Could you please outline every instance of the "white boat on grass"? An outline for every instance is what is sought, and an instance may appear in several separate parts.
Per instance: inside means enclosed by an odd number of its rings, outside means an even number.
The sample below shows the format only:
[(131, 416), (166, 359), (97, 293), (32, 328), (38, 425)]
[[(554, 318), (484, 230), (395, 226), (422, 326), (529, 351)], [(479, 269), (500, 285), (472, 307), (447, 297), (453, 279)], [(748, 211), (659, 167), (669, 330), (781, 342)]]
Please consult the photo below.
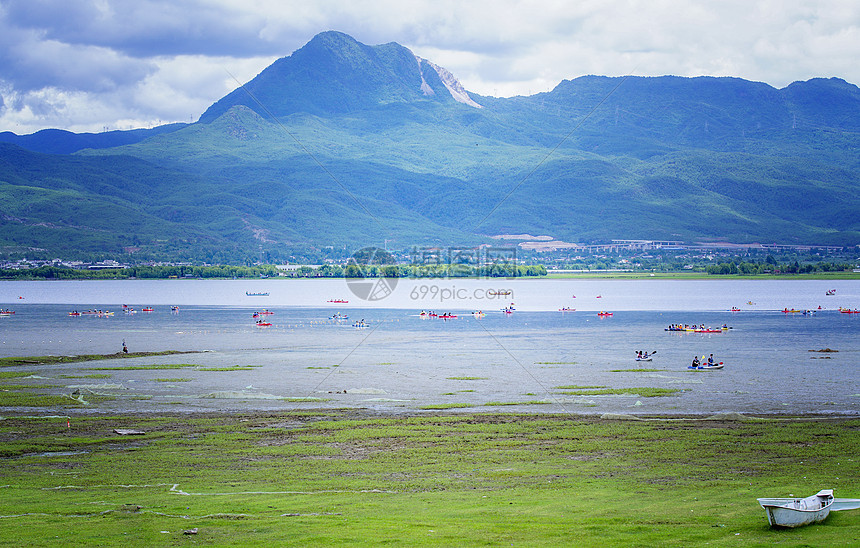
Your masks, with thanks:
[(822, 521), (833, 511), (856, 509), (860, 508), (860, 499), (838, 499), (834, 498), (832, 489), (820, 490), (817, 494), (804, 498), (761, 498), (757, 499), (759, 503), (766, 511), (770, 526), (789, 527), (797, 527)]

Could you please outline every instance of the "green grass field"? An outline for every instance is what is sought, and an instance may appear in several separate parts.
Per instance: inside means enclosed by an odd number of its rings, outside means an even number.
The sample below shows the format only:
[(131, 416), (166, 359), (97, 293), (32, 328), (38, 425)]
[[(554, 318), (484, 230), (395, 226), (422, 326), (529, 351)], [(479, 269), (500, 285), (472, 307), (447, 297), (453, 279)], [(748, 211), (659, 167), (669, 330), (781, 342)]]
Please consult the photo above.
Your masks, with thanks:
[[(860, 511), (832, 513), (824, 523), (793, 530), (771, 530), (755, 498), (811, 494), (822, 488), (834, 488), (838, 497), (860, 497), (857, 446), (859, 419), (691, 420), (687, 419), (617, 420), (560, 415), (464, 414), (434, 413), (392, 416), (357, 410), (266, 415), (180, 415), (36, 417), (6, 415), (0, 422), (2, 477), (0, 484), (0, 542), (8, 546), (100, 545), (321, 546), (855, 546), (860, 542)], [(118, 435), (113, 429), (143, 430), (142, 435)]]

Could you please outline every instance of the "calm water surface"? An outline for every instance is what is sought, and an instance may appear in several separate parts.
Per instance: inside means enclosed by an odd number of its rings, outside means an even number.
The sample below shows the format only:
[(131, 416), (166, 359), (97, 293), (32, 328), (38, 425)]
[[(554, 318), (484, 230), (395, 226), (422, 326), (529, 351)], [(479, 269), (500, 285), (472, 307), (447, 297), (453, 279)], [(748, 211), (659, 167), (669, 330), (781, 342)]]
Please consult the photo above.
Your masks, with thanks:
[[(0, 356), (117, 353), (124, 340), (132, 351), (183, 350), (205, 353), (5, 369), (31, 371), (35, 377), (26, 381), (54, 393), (109, 394), (117, 399), (87, 406), (91, 412), (143, 411), (270, 410), (349, 406), (397, 412), (441, 404), (469, 404), (463, 411), (500, 411), (659, 414), (712, 414), (720, 412), (860, 415), (860, 315), (838, 313), (837, 307), (860, 308), (860, 283), (853, 281), (480, 280), (446, 281), (401, 280), (388, 297), (375, 301), (358, 300), (343, 280), (279, 280), (223, 281), (174, 280), (170, 281), (0, 282), (0, 308), (12, 308), (17, 314), (0, 318)], [(671, 388), (680, 391), (667, 397), (569, 395), (564, 387)], [(729, 325), (731, 329), (715, 334), (664, 332), (669, 323)], [(726, 364), (724, 370), (693, 372), (685, 370), (694, 355), (712, 354)], [(91, 368), (170, 363), (195, 365), (179, 369), (100, 371)], [(92, 308), (113, 310), (113, 317), (70, 317), (67, 312)], [(457, 312), (457, 319), (445, 320), (419, 317), (420, 309)], [(257, 328), (251, 314), (266, 307), (272, 327)], [(635, 350), (658, 351), (652, 362), (634, 362)], [(154, 312), (123, 314), (121, 305), (154, 307)], [(784, 314), (782, 308), (815, 309), (815, 315)], [(205, 371), (201, 368), (238, 366), (254, 366), (251, 370)], [(506, 316), (499, 309), (515, 301), (516, 312)], [(352, 322), (363, 318), (370, 327), (355, 329)], [(613, 317), (598, 318), (598, 310), (613, 311)], [(330, 320), (335, 313), (349, 315), (349, 320)], [(268, 292), (269, 297), (248, 297), (246, 293)], [(329, 299), (349, 299), (347, 304), (328, 304)], [(469, 313), (477, 308), (486, 311), (481, 319)], [(827, 289), (837, 289), (836, 296), (824, 296)], [(558, 312), (561, 307), (577, 308), (575, 312)], [(85, 378), (101, 372), (110, 378)], [(829, 348), (838, 352), (809, 352)]]

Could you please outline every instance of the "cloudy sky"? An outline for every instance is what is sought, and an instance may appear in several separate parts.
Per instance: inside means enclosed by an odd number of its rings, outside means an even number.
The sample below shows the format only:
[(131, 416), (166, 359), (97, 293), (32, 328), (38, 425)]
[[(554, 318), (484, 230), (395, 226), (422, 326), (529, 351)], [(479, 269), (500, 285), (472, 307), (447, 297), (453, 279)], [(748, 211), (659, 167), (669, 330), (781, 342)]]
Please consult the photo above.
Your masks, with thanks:
[(339, 30), (370, 46), (394, 41), (453, 72), (468, 90), (484, 95), (509, 96), (549, 91), (562, 80), (588, 74), (625, 75), (735, 76), (783, 87), (796, 80), (835, 76), (860, 85), (860, 2), (853, 0), (571, 0), (302, 0), (0, 0), (0, 130), (24, 134), (51, 127), (80, 132), (151, 126), (166, 122), (195, 120), (212, 103), (238, 86), (232, 76), (245, 83), (279, 57), (287, 56), (324, 30)]

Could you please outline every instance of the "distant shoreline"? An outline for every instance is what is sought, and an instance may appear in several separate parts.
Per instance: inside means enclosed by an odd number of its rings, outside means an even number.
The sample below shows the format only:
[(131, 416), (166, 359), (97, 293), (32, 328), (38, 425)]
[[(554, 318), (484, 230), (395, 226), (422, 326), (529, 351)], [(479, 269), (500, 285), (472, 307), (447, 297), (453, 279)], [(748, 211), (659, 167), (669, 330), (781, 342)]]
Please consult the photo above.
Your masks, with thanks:
[(742, 275), (738, 274), (716, 275), (700, 272), (608, 272), (593, 271), (578, 273), (555, 273), (549, 272), (543, 279), (587, 279), (591, 278), (610, 279), (633, 279), (640, 280), (651, 279), (704, 280), (860, 280), (860, 272), (841, 272), (786, 274)]
[[(777, 274), (743, 275), (737, 274), (717, 275), (700, 272), (605, 272), (596, 270), (588, 272), (575, 272), (557, 273), (549, 272), (545, 275), (539, 276), (494, 277), (478, 276), (446, 277), (402, 277), (397, 279), (432, 280), (529, 280), (592, 279), (644, 280), (652, 279), (659, 280), (824, 280), (860, 280), (860, 272), (827, 272), (792, 274)], [(25, 281), (44, 281), (48, 282), (67, 281), (126, 281), (169, 280), (178, 282), (208, 280), (261, 281), (257, 278), (207, 277), (179, 278), (144, 278), (134, 277), (94, 278), (85, 276), (63, 278), (23, 277), (0, 277), (0, 282)], [(359, 279), (339, 276), (321, 277), (285, 277), (264, 278), (269, 281), (314, 280), (326, 280), (339, 279), (344, 280)]]

